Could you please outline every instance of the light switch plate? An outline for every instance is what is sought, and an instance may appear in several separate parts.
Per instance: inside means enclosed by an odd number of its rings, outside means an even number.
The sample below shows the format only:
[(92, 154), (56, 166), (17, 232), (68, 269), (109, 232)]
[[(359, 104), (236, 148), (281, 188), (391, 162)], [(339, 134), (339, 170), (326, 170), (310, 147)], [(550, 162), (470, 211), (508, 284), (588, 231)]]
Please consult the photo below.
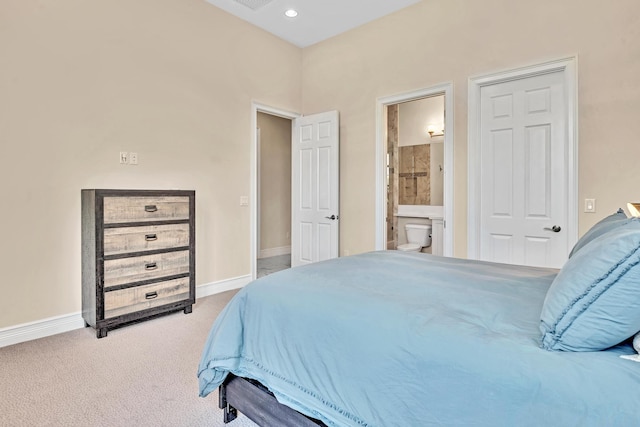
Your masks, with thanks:
[(585, 199), (584, 212), (587, 213), (595, 213), (596, 211), (596, 199)]

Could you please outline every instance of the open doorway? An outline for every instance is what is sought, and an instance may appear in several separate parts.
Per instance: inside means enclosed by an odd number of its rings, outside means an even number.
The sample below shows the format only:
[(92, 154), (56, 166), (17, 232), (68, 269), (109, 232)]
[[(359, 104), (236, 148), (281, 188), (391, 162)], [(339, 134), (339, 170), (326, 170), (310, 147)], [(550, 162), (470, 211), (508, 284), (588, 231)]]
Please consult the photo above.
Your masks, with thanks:
[[(253, 102), (252, 109), (251, 190), (250, 196), (251, 236), (250, 261), (252, 279), (258, 278), (258, 264), (265, 264), (264, 259), (282, 255), (294, 260), (266, 272), (270, 273), (300, 263), (316, 262), (338, 256), (339, 182), (339, 120), (337, 111), (330, 111), (304, 116)], [(267, 136), (264, 124), (258, 125), (259, 116), (261, 120), (284, 119), (279, 123), (289, 131), (288, 136), (280, 134), (281, 150), (289, 149), (288, 155), (282, 155), (265, 153)], [(264, 178), (264, 170), (267, 165), (280, 169), (289, 181), (278, 185)], [(269, 207), (278, 206), (278, 212), (269, 219), (264, 217)], [(274, 189), (288, 195), (273, 196), (266, 191)], [(272, 240), (265, 234), (275, 229), (276, 239)], [(312, 218), (301, 218), (301, 210), (312, 214)], [(312, 209), (306, 209), (312, 200)], [(304, 151), (300, 144), (305, 144)], [(288, 225), (282, 219), (288, 220)], [(278, 227), (273, 225), (278, 222)]]
[[(453, 256), (453, 86), (450, 82), (441, 85), (377, 99), (376, 166), (376, 233), (375, 246), (376, 250), (384, 250), (398, 245), (400, 238), (394, 235), (395, 231), (402, 232), (404, 228), (397, 219), (403, 217), (419, 219), (418, 224), (430, 221), (432, 228), (431, 251), (446, 256)], [(422, 123), (419, 137), (431, 143), (439, 140), (439, 145), (435, 151), (443, 151), (442, 161), (435, 164), (430, 163), (430, 172), (442, 173), (436, 178), (442, 182), (442, 192), (437, 205), (427, 204), (397, 204), (397, 212), (393, 214), (394, 206), (387, 203), (390, 197), (399, 197), (401, 191), (390, 186), (400, 185), (399, 178), (393, 184), (391, 173), (399, 173), (400, 166), (389, 152), (389, 145), (398, 143), (389, 139), (393, 131), (389, 126), (389, 116), (397, 113), (392, 105), (409, 105), (418, 100), (435, 99), (444, 101), (444, 108), (440, 107), (440, 119), (430, 119), (433, 123)], [(407, 191), (412, 190), (413, 199), (418, 200), (417, 188), (409, 184), (416, 184), (418, 175), (426, 175), (426, 170), (418, 174), (414, 168), (405, 172), (407, 179)], [(434, 198), (436, 193), (432, 192), (429, 198)], [(395, 194), (389, 195), (395, 189)], [(406, 239), (406, 233), (401, 236)], [(436, 203), (431, 200), (427, 203)]]
[(387, 105), (387, 249), (411, 250), (438, 255), (443, 255), (442, 241), (444, 205), (444, 170), (445, 98), (444, 93)]
[(262, 277), (275, 272), (289, 268), (291, 264), (291, 164), (292, 118), (281, 117), (261, 111), (257, 111), (256, 118), (256, 164), (256, 226), (256, 278)]

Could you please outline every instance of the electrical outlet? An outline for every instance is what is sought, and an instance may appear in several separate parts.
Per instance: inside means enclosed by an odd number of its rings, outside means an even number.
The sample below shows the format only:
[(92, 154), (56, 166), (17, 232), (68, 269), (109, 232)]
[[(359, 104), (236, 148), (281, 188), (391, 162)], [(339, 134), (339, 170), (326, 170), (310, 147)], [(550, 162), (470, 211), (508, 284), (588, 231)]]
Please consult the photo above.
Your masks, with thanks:
[(136, 152), (130, 152), (129, 155), (129, 164), (133, 165), (137, 165), (138, 163), (138, 153)]
[(122, 151), (120, 152), (120, 156), (119, 158), (120, 164), (128, 164), (129, 157), (128, 156), (128, 152), (124, 151)]
[(240, 196), (240, 206), (248, 206), (249, 202), (248, 197), (246, 196)]

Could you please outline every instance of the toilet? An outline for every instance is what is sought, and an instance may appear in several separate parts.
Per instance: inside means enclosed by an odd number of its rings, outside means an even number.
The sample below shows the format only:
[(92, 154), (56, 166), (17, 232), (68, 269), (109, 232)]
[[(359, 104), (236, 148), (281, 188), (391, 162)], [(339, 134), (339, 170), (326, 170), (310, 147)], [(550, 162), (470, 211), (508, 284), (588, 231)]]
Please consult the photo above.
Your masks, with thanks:
[(431, 236), (432, 226), (423, 224), (409, 224), (411, 223), (405, 225), (406, 234), (408, 243), (398, 246), (397, 249), (401, 251), (420, 252), (423, 247), (429, 247), (431, 244)]

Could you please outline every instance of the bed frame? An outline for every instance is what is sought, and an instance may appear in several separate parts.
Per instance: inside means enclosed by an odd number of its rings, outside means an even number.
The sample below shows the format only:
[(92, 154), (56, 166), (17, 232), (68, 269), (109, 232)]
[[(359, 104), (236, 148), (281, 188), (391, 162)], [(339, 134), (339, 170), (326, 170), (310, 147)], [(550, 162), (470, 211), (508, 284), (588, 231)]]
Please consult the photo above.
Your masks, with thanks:
[(255, 380), (239, 377), (229, 373), (227, 378), (219, 388), (219, 408), (224, 409), (223, 420), (225, 424), (234, 420), (237, 416), (238, 410), (258, 425), (263, 426), (277, 425), (284, 427), (327, 427), (324, 423), (306, 416), (278, 402), (273, 394), (263, 385)]

